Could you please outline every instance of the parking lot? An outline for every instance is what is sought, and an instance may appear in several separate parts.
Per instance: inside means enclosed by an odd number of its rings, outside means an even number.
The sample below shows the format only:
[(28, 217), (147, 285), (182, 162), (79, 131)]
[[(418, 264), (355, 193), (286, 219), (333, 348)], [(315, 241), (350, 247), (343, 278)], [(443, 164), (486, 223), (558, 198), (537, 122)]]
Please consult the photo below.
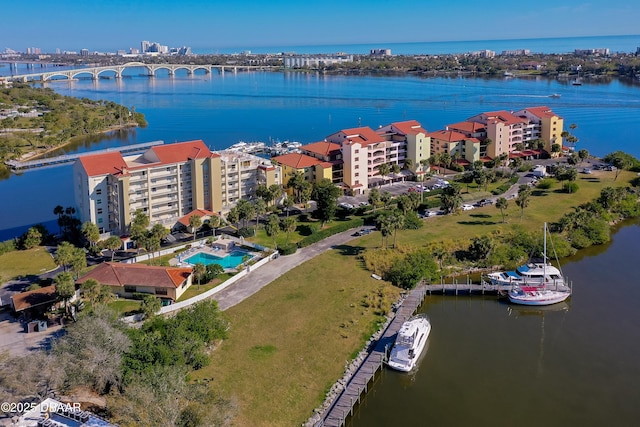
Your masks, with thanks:
[[(393, 197), (410, 192), (412, 189), (417, 192), (418, 186), (423, 185), (428, 189), (438, 185), (439, 181), (446, 179), (439, 177), (434, 177), (422, 183), (411, 181), (398, 182), (387, 184), (382, 186), (376, 187), (381, 193), (389, 192)], [(363, 203), (368, 203), (368, 193), (367, 195), (349, 196), (343, 196), (338, 199), (338, 203), (352, 205), (353, 207), (362, 206)]]

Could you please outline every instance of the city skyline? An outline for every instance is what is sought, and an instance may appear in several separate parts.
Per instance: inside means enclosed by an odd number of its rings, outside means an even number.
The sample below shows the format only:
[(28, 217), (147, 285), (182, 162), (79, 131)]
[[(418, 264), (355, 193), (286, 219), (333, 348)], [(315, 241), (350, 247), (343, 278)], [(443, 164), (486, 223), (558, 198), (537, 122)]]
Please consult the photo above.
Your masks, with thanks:
[(163, 0), (153, 1), (147, 0), (99, 2), (82, 2), (78, 0), (65, 0), (55, 3), (35, 0), (28, 9), (12, 3), (3, 6), (3, 16), (8, 17), (0, 28), (0, 49), (10, 48), (25, 52), (27, 47), (39, 47), (43, 53), (53, 53), (57, 49), (72, 51), (116, 51), (139, 47), (142, 40), (156, 40), (171, 47), (190, 46), (196, 51), (236, 48), (240, 50), (262, 47), (338, 44), (434, 42), (619, 35), (634, 35), (638, 33), (637, 23), (640, 19), (640, 10), (634, 0), (621, 0), (615, 3), (596, 0), (585, 2), (540, 0), (533, 8), (514, 7), (514, 2), (500, 1), (487, 5), (466, 0), (443, 4), (413, 0), (394, 2), (387, 0), (354, 1), (348, 2), (332, 0), (298, 3), (280, 0), (265, 3), (254, 0), (231, 2), (196, 0), (178, 3)]

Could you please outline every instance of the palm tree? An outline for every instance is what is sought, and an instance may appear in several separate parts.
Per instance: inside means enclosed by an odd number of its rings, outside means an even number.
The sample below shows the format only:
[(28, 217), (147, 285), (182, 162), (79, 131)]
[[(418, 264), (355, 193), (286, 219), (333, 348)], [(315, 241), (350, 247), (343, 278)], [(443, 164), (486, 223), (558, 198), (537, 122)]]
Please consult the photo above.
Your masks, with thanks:
[(524, 214), (524, 209), (528, 206), (530, 199), (531, 194), (531, 190), (528, 185), (524, 184), (519, 187), (518, 195), (516, 199), (516, 203), (521, 209), (521, 222)]
[(288, 241), (290, 233), (296, 230), (297, 226), (297, 222), (295, 218), (293, 217), (287, 217), (281, 222), (281, 226), (282, 228), (286, 233), (286, 244), (288, 244)]
[(120, 248), (122, 246), (122, 242), (120, 238), (117, 236), (110, 236), (105, 242), (105, 247), (111, 251), (111, 262), (113, 262), (114, 255), (116, 250)]
[(189, 219), (189, 225), (193, 234), (193, 238), (194, 242), (195, 242), (197, 235), (197, 230), (201, 227), (203, 223), (202, 218), (200, 215), (194, 214)]
[(206, 266), (202, 263), (196, 263), (193, 268), (193, 273), (194, 277), (198, 280), (198, 284), (200, 287), (201, 280), (205, 275), (207, 271)]
[(397, 230), (402, 228), (404, 225), (404, 216), (400, 210), (394, 210), (388, 217), (389, 224), (394, 233), (394, 249), (398, 246), (396, 241), (397, 235)]
[(379, 175), (383, 177), (383, 184), (384, 182), (384, 181), (389, 174), (391, 170), (390, 164), (384, 163), (380, 165), (378, 169), (379, 173)]
[(496, 200), (496, 202), (495, 206), (500, 210), (502, 217), (502, 222), (505, 223), (505, 217), (504, 212), (508, 207), (508, 201), (505, 197), (501, 197)]

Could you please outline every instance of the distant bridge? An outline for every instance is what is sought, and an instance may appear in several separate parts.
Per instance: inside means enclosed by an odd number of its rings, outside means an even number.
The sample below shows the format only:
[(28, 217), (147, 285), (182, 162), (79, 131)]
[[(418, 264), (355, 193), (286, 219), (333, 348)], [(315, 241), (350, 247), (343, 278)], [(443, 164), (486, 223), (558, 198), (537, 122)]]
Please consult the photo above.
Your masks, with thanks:
[(196, 70), (204, 70), (205, 73), (211, 73), (214, 69), (219, 71), (221, 74), (227, 71), (235, 73), (240, 70), (264, 70), (273, 69), (273, 66), (224, 65), (205, 65), (183, 64), (147, 64), (140, 62), (131, 62), (120, 65), (114, 65), (106, 66), (54, 71), (49, 72), (7, 76), (3, 78), (8, 81), (19, 81), (23, 82), (36, 81), (44, 82), (60, 77), (72, 80), (83, 74), (89, 74), (93, 80), (99, 79), (101, 74), (109, 72), (114, 73), (116, 79), (122, 78), (124, 70), (128, 68), (146, 68), (148, 77), (155, 77), (158, 70), (167, 70), (170, 76), (174, 76), (176, 71), (181, 70), (186, 70), (188, 75), (192, 75)]

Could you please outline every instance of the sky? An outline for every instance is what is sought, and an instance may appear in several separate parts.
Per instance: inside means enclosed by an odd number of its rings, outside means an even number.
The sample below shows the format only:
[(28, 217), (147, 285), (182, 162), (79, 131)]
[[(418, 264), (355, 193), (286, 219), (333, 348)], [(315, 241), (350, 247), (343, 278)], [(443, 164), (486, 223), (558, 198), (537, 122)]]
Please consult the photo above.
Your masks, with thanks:
[(79, 51), (84, 48), (94, 51), (115, 51), (119, 49), (139, 48), (142, 40), (154, 41), (170, 47), (190, 46), (196, 51), (212, 51), (229, 48), (248, 50), (259, 47), (412, 42), (490, 40), (585, 36), (626, 35), (640, 34), (640, 8), (636, 0), (578, 0), (496, 1), (488, 2), (473, 0), (316, 0), (179, 0), (30, 0), (25, 3), (17, 1), (3, 1), (0, 7), (0, 53), (6, 48), (23, 51), (28, 47), (39, 47), (43, 52), (68, 51)]

